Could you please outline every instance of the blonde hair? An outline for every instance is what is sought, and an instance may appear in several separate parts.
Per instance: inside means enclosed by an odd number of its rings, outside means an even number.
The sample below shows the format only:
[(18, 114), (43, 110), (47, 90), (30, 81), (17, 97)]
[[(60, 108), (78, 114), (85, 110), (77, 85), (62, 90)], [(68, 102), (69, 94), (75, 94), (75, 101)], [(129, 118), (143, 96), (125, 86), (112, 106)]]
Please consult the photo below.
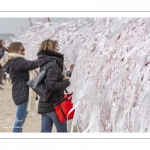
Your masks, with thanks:
[(40, 46), (39, 51), (43, 50), (47, 50), (56, 51), (54, 50), (58, 49), (58, 41), (54, 40), (54, 41), (50, 39), (46, 39), (48, 40), (45, 40), (42, 42)]
[(7, 52), (12, 53), (18, 53), (18, 51), (19, 51), (21, 46), (24, 48), (21, 42), (12, 42), (7, 48)]

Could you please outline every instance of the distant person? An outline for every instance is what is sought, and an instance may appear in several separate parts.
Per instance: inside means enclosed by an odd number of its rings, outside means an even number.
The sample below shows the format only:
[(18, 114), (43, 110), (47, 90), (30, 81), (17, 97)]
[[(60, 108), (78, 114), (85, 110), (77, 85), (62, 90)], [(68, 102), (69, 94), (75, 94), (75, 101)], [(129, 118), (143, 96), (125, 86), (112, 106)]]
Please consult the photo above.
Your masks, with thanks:
[(5, 70), (4, 73), (4, 81), (6, 85), (6, 76), (7, 72)]
[[(2, 81), (3, 77), (3, 67), (1, 66), (1, 62), (0, 65), (0, 85), (1, 83), (3, 85)], [(0, 62), (1, 60), (1, 59), (3, 56), (2, 50), (3, 48), (2, 44), (0, 44)], [(0, 91), (1, 90), (4, 88), (0, 87)]]
[(10, 83), (10, 78), (9, 74), (5, 71), (4, 74), (4, 78), (5, 84), (8, 83)]
[(42, 123), (41, 128), (41, 132), (51, 132), (52, 130), (53, 124), (56, 126), (57, 132), (67, 132), (67, 122), (65, 122), (61, 123), (58, 119), (58, 118), (54, 110), (54, 103), (56, 103), (56, 100), (59, 101), (64, 97), (64, 91), (70, 84), (69, 77), (65, 76), (63, 76), (63, 67), (64, 59), (63, 55), (58, 52), (58, 47), (57, 49), (58, 44), (57, 41), (54, 41), (50, 39), (43, 41), (40, 46), (38, 54), (38, 64), (40, 68), (40, 72), (44, 66), (45, 68), (48, 64), (49, 66), (46, 73), (46, 82), (48, 90), (52, 93), (47, 102), (43, 102), (40, 98), (38, 108), (38, 113), (41, 114)]
[[(0, 42), (0, 48), (1, 46), (0, 51), (0, 60), (5, 54), (5, 49), (4, 45), (5, 43), (3, 39), (1, 39)], [(4, 83), (2, 82), (4, 75), (4, 71), (3, 67), (0, 67), (0, 85), (4, 85)]]
[(29, 71), (37, 68), (38, 66), (37, 61), (32, 61), (26, 60), (24, 56), (25, 52), (25, 50), (22, 43), (18, 42), (12, 42), (9, 46), (7, 52), (8, 50), (8, 54), (4, 56), (1, 60), (1, 64), (6, 70), (9, 73), (12, 84), (12, 96), (15, 104), (17, 105), (16, 118), (13, 130), (13, 132), (22, 132), (23, 125), (27, 116), (28, 112), (27, 109), (28, 101), (30, 96), (29, 92), (29, 88), (27, 84), (27, 82), (29, 79)]
[(4, 54), (6, 50), (5, 46), (5, 42), (2, 38), (0, 41), (0, 45), (1, 43), (3, 47), (3, 50), (2, 50)]
[[(5, 42), (2, 38), (0, 41), (0, 45), (1, 43), (3, 47), (0, 55), (2, 55), (0, 57), (2, 58), (7, 52), (6, 53)], [(3, 74), (2, 79), (2, 80), (0, 79), (0, 84), (3, 85), (5, 84), (1, 81), (4, 79), (5, 75), (4, 72), (4, 68), (3, 70), (2, 76)]]
[(3, 47), (1, 51), (0, 55), (1, 59), (5, 54), (6, 50), (5, 45), (5, 43), (3, 39), (2, 40), (1, 38), (0, 43), (2, 46)]

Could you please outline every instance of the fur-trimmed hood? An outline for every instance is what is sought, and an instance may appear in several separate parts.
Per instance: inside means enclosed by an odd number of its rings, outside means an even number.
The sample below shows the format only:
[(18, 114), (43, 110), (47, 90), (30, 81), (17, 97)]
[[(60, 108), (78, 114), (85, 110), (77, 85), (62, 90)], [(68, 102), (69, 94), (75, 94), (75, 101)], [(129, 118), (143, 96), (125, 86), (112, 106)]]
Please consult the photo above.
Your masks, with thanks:
[(17, 57), (25, 59), (26, 58), (22, 55), (15, 53), (9, 53), (5, 55), (5, 57), (4, 55), (0, 61), (1, 66), (4, 67), (7, 63), (8, 61), (14, 59), (15, 58), (19, 58)]

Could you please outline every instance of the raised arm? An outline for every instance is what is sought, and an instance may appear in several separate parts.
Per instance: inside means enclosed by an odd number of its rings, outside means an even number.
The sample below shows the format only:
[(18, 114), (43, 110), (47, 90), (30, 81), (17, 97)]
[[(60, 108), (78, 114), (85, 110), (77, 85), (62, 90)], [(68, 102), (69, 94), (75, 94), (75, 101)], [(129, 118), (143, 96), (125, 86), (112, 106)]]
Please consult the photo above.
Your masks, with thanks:
[(24, 58), (16, 58), (13, 62), (12, 67), (17, 71), (27, 71), (32, 70), (38, 68), (38, 64), (37, 61), (33, 61), (22, 59)]

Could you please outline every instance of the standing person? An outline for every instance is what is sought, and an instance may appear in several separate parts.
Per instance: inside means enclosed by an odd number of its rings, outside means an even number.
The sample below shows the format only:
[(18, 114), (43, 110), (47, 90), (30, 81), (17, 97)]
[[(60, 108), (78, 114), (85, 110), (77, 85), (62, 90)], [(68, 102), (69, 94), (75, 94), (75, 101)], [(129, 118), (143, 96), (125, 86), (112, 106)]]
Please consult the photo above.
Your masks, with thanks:
[[(3, 68), (0, 63), (0, 84), (4, 85), (3, 84), (2, 82), (3, 76)], [(0, 44), (0, 61), (1, 59), (4, 55), (3, 50), (3, 46), (4, 45)], [(1, 90), (4, 88), (0, 87), (0, 91)]]
[(1, 55), (1, 58), (5, 55), (6, 49), (4, 45), (5, 45), (5, 43), (3, 39), (1, 39), (0, 41), (0, 45), (1, 44), (3, 48), (2, 49), (0, 57)]
[(7, 81), (6, 82), (6, 77), (7, 73), (8, 72), (4, 71), (4, 79), (5, 85)]
[(5, 46), (5, 42), (2, 38), (0, 41), (0, 45), (1, 43), (5, 49), (4, 44)]
[(4, 74), (4, 78), (5, 84), (8, 83), (10, 83), (10, 79), (9, 75), (5, 70)]
[(28, 100), (30, 99), (29, 88), (27, 84), (27, 82), (29, 79), (29, 74), (30, 74), (34, 71), (29, 71), (35, 69), (38, 67), (37, 61), (32, 61), (26, 60), (24, 56), (25, 54), (25, 50), (21, 42), (12, 42), (8, 48), (8, 54), (4, 56), (1, 60), (1, 64), (6, 70), (9, 73), (12, 84), (12, 96), (15, 104), (17, 105), (16, 118), (14, 125), (13, 132), (22, 132), (23, 125), (28, 114), (27, 109)]
[(38, 113), (41, 114), (42, 123), (41, 128), (41, 132), (51, 132), (53, 124), (56, 126), (57, 132), (67, 132), (67, 124), (66, 122), (62, 123), (59, 121), (57, 117), (53, 107), (56, 102), (55, 100), (57, 99), (57, 101), (61, 100), (63, 97), (65, 87), (66, 89), (70, 84), (69, 77), (64, 76), (62, 75), (63, 71), (63, 66), (64, 58), (62, 54), (58, 53), (57, 45), (58, 45), (57, 41), (54, 41), (49, 39), (44, 41), (43, 41), (40, 46), (38, 56), (38, 64), (40, 68), (40, 72), (42, 68), (47, 66), (48, 63), (49, 68), (47, 69), (46, 76), (46, 82), (48, 90), (51, 92), (51, 95), (48, 101), (47, 102), (43, 102), (40, 98), (38, 108)]
[[(6, 49), (4, 45), (5, 45), (5, 43), (3, 39), (0, 40), (0, 43), (2, 45), (2, 50), (0, 51), (0, 60), (5, 55)], [(4, 77), (4, 70), (3, 70), (3, 67), (2, 70), (0, 71), (1, 72), (1, 75), (0, 76), (1, 76), (0, 78), (0, 83), (1, 85), (4, 85), (4, 83), (2, 81)], [(2, 76), (1, 76), (2, 75)]]
[[(5, 54), (5, 47), (3, 46), (4, 44), (4, 40), (0, 40), (0, 61)], [(3, 79), (4, 74), (4, 70), (2, 66), (0, 66), (0, 84), (3, 85), (4, 85), (2, 81)]]

